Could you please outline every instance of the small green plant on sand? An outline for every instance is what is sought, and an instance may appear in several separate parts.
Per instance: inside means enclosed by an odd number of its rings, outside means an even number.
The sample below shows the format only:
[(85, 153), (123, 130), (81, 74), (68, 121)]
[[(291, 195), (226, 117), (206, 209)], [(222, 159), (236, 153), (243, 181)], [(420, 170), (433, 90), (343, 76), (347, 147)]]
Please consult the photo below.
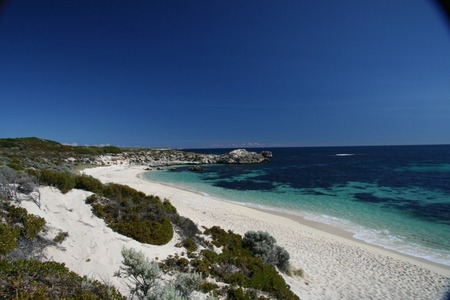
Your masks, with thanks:
[(68, 232), (59, 232), (55, 237), (53, 240), (54, 242), (58, 244), (63, 242), (69, 235)]

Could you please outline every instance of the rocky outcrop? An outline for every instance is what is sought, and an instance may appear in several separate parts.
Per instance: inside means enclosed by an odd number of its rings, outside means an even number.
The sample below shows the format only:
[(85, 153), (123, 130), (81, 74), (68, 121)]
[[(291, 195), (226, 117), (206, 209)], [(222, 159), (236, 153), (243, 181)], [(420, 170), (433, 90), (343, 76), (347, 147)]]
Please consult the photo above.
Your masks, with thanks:
[(128, 151), (118, 154), (107, 156), (105, 155), (96, 157), (94, 164), (99, 165), (147, 165), (150, 167), (155, 167), (175, 165), (183, 165), (190, 164), (194, 165), (207, 164), (252, 164), (269, 162), (272, 157), (272, 153), (269, 151), (262, 151), (261, 153), (251, 152), (244, 149), (240, 149), (234, 150), (226, 154), (219, 155), (209, 154), (203, 154), (173, 150), (163, 149), (165, 150), (149, 150), (137, 149), (132, 151)]
[(187, 169), (190, 171), (197, 172), (201, 172), (203, 171), (203, 167), (199, 165), (194, 165), (196, 166), (192, 166)]
[(244, 149), (238, 149), (230, 152), (230, 153), (219, 156), (216, 163), (229, 164), (247, 164), (258, 163), (269, 162), (271, 157), (272, 157), (272, 153), (268, 151), (263, 151), (262, 153), (250, 152)]

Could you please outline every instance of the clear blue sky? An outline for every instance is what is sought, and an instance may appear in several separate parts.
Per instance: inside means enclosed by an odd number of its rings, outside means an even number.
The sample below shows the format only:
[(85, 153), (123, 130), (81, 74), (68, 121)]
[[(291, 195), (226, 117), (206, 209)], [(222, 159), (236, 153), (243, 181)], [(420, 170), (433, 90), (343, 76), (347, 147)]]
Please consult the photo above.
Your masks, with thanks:
[(305, 1), (297, 0), (275, 1), (254, 0), (200, 1), (33, 0), (11, 0), (0, 13), (0, 137), (36, 136), (65, 143), (188, 148), (195, 147), (365, 145), (450, 143), (450, 27), (434, 2), (422, 0), (338, 1)]

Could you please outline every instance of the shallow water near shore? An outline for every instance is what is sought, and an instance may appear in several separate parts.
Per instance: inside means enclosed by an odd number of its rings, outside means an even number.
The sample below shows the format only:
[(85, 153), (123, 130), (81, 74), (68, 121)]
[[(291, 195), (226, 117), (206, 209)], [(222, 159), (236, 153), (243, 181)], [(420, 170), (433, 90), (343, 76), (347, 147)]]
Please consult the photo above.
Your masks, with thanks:
[[(344, 147), (279, 148), (258, 150), (269, 150), (273, 152), (273, 159), (269, 164), (247, 165), (214, 165), (204, 166), (203, 172), (190, 172), (187, 166), (171, 167), (161, 171), (152, 171), (144, 174), (144, 178), (194, 191), (241, 204), (299, 215), (307, 219), (324, 223), (352, 232), (356, 238), (369, 243), (434, 262), (450, 266), (450, 145), (437, 146)], [(226, 152), (231, 149), (205, 149), (190, 151), (217, 154)]]

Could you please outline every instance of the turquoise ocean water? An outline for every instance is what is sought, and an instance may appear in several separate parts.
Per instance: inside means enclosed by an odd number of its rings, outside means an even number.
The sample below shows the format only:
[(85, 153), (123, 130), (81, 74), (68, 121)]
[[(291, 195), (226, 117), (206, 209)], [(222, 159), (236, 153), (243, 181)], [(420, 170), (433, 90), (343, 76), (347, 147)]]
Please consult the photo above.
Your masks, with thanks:
[[(257, 149), (257, 151), (268, 150), (272, 151), (274, 156), (270, 163), (250, 165), (214, 165), (204, 166), (204, 172), (189, 172), (187, 166), (171, 167), (164, 170), (145, 173), (144, 177), (150, 180), (180, 187), (248, 206), (263, 208), (299, 215), (307, 219), (324, 223), (352, 232), (355, 238), (389, 249), (450, 266), (450, 145), (436, 146), (335, 147), (282, 148), (266, 149)], [(226, 153), (231, 149), (206, 149), (190, 151), (205, 153)]]

